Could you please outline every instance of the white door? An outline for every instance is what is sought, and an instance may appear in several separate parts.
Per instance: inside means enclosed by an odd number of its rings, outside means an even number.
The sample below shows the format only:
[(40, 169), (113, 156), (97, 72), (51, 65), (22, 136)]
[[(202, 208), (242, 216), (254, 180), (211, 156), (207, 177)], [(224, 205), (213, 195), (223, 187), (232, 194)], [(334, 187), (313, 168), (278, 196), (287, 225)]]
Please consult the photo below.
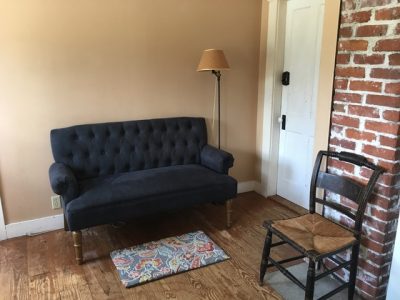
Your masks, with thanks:
[(290, 72), (289, 85), (283, 85), (281, 114), (286, 120), (284, 128), (282, 122), (280, 133), (278, 167), (277, 194), (308, 209), (309, 201), (309, 187), (313, 164), (312, 160), (315, 128), (315, 113), (317, 98), (321, 43), (324, 9), (324, 0), (288, 0), (287, 5), (284, 58), (284, 71)]

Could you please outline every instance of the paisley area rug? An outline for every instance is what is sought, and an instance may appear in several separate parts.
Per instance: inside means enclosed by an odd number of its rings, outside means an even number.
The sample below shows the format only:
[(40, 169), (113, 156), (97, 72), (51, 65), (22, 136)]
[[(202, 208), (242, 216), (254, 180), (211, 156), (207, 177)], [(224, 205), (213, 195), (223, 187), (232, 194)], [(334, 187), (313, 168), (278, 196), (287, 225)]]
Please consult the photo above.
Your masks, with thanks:
[(179, 273), (202, 267), (208, 265), (223, 261), (230, 257), (202, 231), (197, 231), (179, 236), (171, 237), (120, 250), (113, 251), (110, 255), (114, 264), (116, 267), (121, 280), (125, 287), (130, 287)]

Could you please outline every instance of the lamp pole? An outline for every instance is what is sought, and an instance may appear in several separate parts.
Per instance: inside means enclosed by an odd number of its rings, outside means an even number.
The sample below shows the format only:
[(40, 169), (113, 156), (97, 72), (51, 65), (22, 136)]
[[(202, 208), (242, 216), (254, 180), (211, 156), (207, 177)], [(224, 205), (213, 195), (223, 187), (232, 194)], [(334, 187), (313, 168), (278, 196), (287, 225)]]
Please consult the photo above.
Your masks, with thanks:
[[(204, 50), (197, 68), (197, 71), (211, 71), (214, 76), (216, 76), (217, 83), (218, 87), (217, 86), (218, 108), (218, 150), (221, 146), (221, 126), (220, 105), (221, 107), (220, 100), (220, 86), (221, 70), (227, 70), (230, 68), (225, 56), (223, 50), (213, 49)], [(213, 119), (214, 121), (214, 114)], [(215, 106), (215, 101), (214, 104)]]
[(220, 149), (220, 114), (220, 81), (221, 73), (220, 71), (212, 70), (212, 73), (216, 76), (217, 82), (217, 89), (218, 107), (218, 149)]

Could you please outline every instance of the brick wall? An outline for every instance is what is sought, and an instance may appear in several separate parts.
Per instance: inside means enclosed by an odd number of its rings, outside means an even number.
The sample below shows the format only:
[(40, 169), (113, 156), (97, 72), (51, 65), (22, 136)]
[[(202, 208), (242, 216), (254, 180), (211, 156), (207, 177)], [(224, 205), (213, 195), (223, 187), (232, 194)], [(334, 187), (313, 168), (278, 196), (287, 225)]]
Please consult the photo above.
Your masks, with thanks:
[[(348, 151), (363, 154), (372, 161), (384, 167), (387, 171), (380, 179), (374, 196), (367, 208), (363, 226), (364, 234), (358, 269), (357, 290), (364, 298), (370, 299), (385, 298), (399, 209), (400, 167), (400, 2), (396, 0), (342, 0), (341, 16), (335, 78), (335, 86), (330, 143), (330, 148), (339, 151)], [(366, 170), (336, 161), (331, 161), (329, 167), (332, 172), (342, 172), (359, 181), (365, 181), (369, 174)], [(335, 200), (350, 205), (345, 199), (340, 198)], [(335, 216), (346, 222), (343, 217)]]

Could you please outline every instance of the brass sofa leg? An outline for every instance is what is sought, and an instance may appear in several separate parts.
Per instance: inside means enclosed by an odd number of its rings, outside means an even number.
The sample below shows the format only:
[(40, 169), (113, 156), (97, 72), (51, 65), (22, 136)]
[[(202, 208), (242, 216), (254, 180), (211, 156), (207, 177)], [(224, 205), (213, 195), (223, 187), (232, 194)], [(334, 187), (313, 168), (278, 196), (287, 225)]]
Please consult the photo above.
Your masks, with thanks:
[(73, 231), (72, 234), (74, 246), (75, 252), (75, 257), (78, 264), (80, 265), (83, 263), (82, 246), (82, 234), (80, 230), (78, 231)]
[(231, 219), (232, 211), (232, 199), (230, 199), (226, 201), (226, 216), (227, 228), (230, 228), (232, 224), (232, 217)]

